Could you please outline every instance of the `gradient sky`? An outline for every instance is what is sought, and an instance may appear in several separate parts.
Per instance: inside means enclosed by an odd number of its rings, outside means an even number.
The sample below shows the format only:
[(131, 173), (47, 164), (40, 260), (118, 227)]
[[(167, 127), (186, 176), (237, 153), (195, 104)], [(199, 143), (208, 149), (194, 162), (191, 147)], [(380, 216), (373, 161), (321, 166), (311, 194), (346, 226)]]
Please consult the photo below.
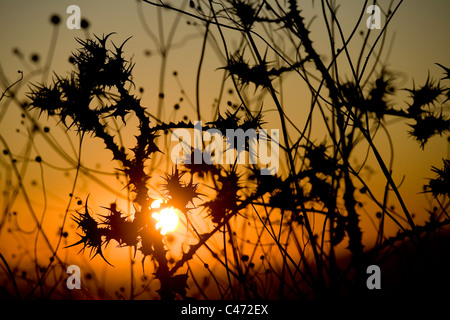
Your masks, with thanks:
[[(118, 44), (132, 35), (133, 37), (125, 47), (125, 54), (135, 62), (135, 84), (144, 87), (143, 105), (157, 106), (159, 61), (154, 43), (144, 32), (138, 13), (139, 8), (143, 8), (143, 12), (151, 29), (157, 34), (157, 16), (153, 7), (146, 4), (138, 7), (136, 1), (104, 0), (89, 1), (11, 0), (0, 0), (0, 63), (5, 76), (11, 82), (17, 79), (17, 70), (23, 70), (26, 77), (30, 71), (13, 54), (13, 48), (19, 48), (30, 65), (29, 57), (36, 52), (41, 58), (41, 64), (45, 63), (54, 30), (49, 21), (50, 16), (56, 13), (61, 17), (62, 26), (58, 29), (57, 43), (51, 70), (59, 74), (66, 74), (70, 69), (68, 58), (78, 45), (73, 38), (85, 36), (84, 30), (69, 30), (64, 26), (67, 18), (66, 7), (76, 3), (81, 9), (81, 13), (90, 23), (89, 33), (98, 35), (116, 32), (113, 41)], [(435, 65), (436, 61), (450, 67), (450, 0), (405, 0), (396, 14), (389, 30), (390, 40), (394, 39), (389, 50), (390, 54), (386, 66), (405, 76), (403, 86), (411, 87), (414, 78), (417, 85), (424, 84), (428, 74), (437, 79), (442, 77), (441, 69)], [(427, 206), (423, 199), (417, 196), (428, 177), (432, 177), (430, 166), (441, 166), (441, 159), (448, 156), (448, 143), (446, 137), (432, 139), (423, 152), (407, 134), (408, 127), (402, 122), (389, 126), (395, 146), (394, 178), (397, 182), (406, 179), (400, 190), (410, 207), (420, 210)], [(179, 98), (179, 88), (171, 73), (176, 69), (187, 93), (194, 97), (195, 77), (200, 50), (201, 33), (183, 19), (173, 41), (183, 44), (170, 52), (167, 70), (167, 91), (166, 107), (171, 109)], [(201, 88), (205, 94), (202, 98), (202, 105), (206, 108), (210, 106), (219, 87), (222, 74), (216, 71), (221, 66), (211, 50)], [(24, 139), (14, 132), (20, 121), (20, 111), (11, 109), (0, 123), (0, 133), (19, 151)], [(343, 25), (344, 33), (348, 35), (357, 20), (362, 0), (345, 0), (338, 13)], [(321, 18), (314, 21), (312, 36), (317, 49), (326, 57), (328, 48), (327, 41), (320, 41), (325, 32)], [(295, 108), (294, 98), (289, 102), (290, 93), (287, 93), (287, 114), (295, 119), (302, 119), (301, 113)], [(99, 165), (96, 161), (100, 154), (108, 159), (109, 155), (102, 153), (101, 145), (93, 144), (92, 148), (96, 148), (96, 157), (85, 160), (94, 166)], [(319, 1), (315, 1), (315, 9), (311, 8), (311, 1), (299, 1), (305, 4), (305, 16), (312, 12), (320, 15)], [(164, 15), (164, 27), (166, 36), (173, 21), (173, 15)], [(375, 141), (380, 145), (386, 144), (387, 139), (380, 137)], [(185, 113), (179, 113), (173, 120), (180, 120)], [(41, 81), (41, 77), (34, 77), (32, 81)], [(145, 53), (148, 49), (152, 53), (149, 58)], [(187, 106), (185, 111), (191, 115), (192, 111)], [(381, 5), (385, 7), (388, 1), (382, 0)], [(388, 156), (388, 151), (382, 149), (382, 154)], [(20, 92), (28, 91), (25, 85)], [(362, 29), (368, 16), (364, 17)], [(188, 39), (184, 44), (183, 39)]]

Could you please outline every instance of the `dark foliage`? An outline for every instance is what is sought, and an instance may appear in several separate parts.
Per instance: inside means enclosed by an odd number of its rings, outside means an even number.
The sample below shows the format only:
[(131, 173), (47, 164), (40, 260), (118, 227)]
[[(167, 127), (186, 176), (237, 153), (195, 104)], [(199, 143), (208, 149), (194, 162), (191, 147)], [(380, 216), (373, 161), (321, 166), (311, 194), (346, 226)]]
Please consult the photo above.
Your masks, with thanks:
[[(354, 79), (344, 82), (326, 66), (314, 48), (308, 28), (295, 0), (287, 1), (284, 6), (257, 5), (253, 1), (229, 0), (225, 6), (209, 1), (209, 8), (190, 0), (189, 5), (198, 20), (218, 28), (228, 28), (239, 33), (244, 42), (226, 61), (222, 68), (240, 94), (253, 84), (256, 92), (267, 94), (277, 111), (283, 136), (282, 154), (286, 173), (270, 176), (262, 175), (257, 165), (241, 167), (190, 162), (165, 174), (161, 188), (167, 201), (161, 206), (178, 208), (184, 214), (189, 226), (189, 216), (196, 205), (204, 209), (213, 226), (207, 233), (199, 234), (195, 228), (196, 242), (183, 251), (180, 260), (169, 261), (165, 237), (160, 234), (151, 215), (156, 209), (151, 208), (152, 199), (148, 196), (151, 179), (147, 165), (160, 150), (156, 142), (158, 134), (178, 128), (194, 129), (194, 125), (187, 121), (152, 124), (147, 110), (132, 91), (135, 87), (132, 76), (134, 65), (123, 57), (125, 41), (119, 47), (109, 41), (112, 34), (87, 40), (77, 40), (81, 47), (71, 58), (75, 70), (66, 78), (55, 75), (51, 83), (34, 85), (29, 89), (30, 108), (59, 119), (67, 129), (102, 140), (125, 175), (133, 196), (134, 214), (128, 218), (113, 204), (104, 208), (108, 214), (98, 214), (99, 221), (88, 210), (87, 199), (83, 210), (72, 218), (81, 231), (80, 240), (70, 246), (82, 246), (81, 251), (88, 249), (92, 258), (99, 254), (106, 262), (102, 249), (114, 241), (119, 247), (131, 247), (143, 254), (142, 265), (148, 256), (155, 264), (154, 277), (160, 281), (159, 295), (163, 299), (188, 298), (188, 275), (179, 271), (197, 254), (199, 248), (206, 248), (217, 261), (225, 267), (229, 283), (228, 296), (235, 297), (234, 286), (239, 287), (246, 298), (261, 298), (261, 274), (256, 273), (253, 256), (241, 252), (242, 248), (236, 244), (238, 236), (229, 223), (233, 217), (245, 219), (253, 212), (256, 221), (261, 222), (261, 230), (268, 233), (282, 259), (281, 296), (285, 285), (295, 297), (323, 297), (343, 291), (358, 294), (364, 284), (365, 267), (380, 260), (377, 249), (385, 247), (384, 221), (389, 218), (402, 232), (398, 237), (420, 238), (420, 233), (398, 190), (397, 186), (371, 138), (373, 128), (385, 123), (387, 117), (404, 119), (411, 127), (410, 134), (423, 149), (432, 137), (450, 132), (450, 121), (443, 112), (444, 104), (449, 98), (449, 89), (440, 83), (428, 78), (423, 86), (406, 89), (410, 94), (410, 102), (405, 109), (394, 108), (391, 99), (396, 91), (394, 77), (383, 69), (378, 76), (368, 77), (366, 87), (360, 81), (363, 75), (354, 70)], [(300, 137), (295, 139), (286, 123), (293, 123), (284, 112), (276, 82), (288, 73), (300, 75), (307, 83), (313, 97), (311, 110), (319, 108), (328, 134), (328, 143), (313, 143), (306, 132), (310, 125), (309, 118), (304, 131), (297, 130)], [(393, 192), (402, 208), (402, 217), (377, 200), (351, 162), (356, 146), (362, 139), (373, 154), (386, 180), (385, 194)], [(254, 130), (258, 135), (264, 123), (262, 106), (252, 112), (245, 100), (240, 96), (240, 104), (232, 111), (218, 112), (214, 119), (206, 123), (207, 128), (216, 129), (226, 137), (227, 130)], [(380, 207), (377, 248), (365, 251), (360, 223), (363, 203), (359, 201), (358, 189)], [(255, 44), (255, 27), (260, 25), (279, 30), (289, 36), (297, 55), (294, 62), (273, 45), (264, 47), (264, 51)], [(128, 149), (118, 146), (110, 119), (119, 120), (126, 126), (132, 117), (138, 124), (135, 144)], [(449, 160), (444, 160), (444, 169), (432, 168), (437, 175), (426, 188), (436, 197), (449, 196)], [(207, 245), (210, 238), (223, 232), (224, 251), (230, 244), (235, 263), (232, 267), (227, 254), (223, 259)], [(335, 250), (344, 241), (352, 257), (346, 269), (338, 267)], [(326, 88), (327, 97), (313, 85), (305, 68), (307, 63), (313, 66), (316, 78), (321, 80), (320, 86)], [(200, 193), (197, 178), (210, 183), (214, 195), (207, 197)], [(287, 230), (288, 239), (294, 239), (298, 257), (291, 255), (281, 231)], [(225, 139), (226, 146), (233, 145), (238, 152), (250, 152), (248, 140), (239, 144)], [(320, 236), (314, 227), (316, 214), (323, 218), (323, 229)], [(267, 51), (284, 61), (281, 65), (270, 64)], [(158, 3), (146, 1), (156, 6), (175, 9), (162, 1)], [(432, 227), (436, 228), (449, 221), (444, 218)], [(333, 64), (341, 53), (333, 51)], [(336, 283), (341, 279), (347, 287), (343, 289)], [(449, 69), (441, 66), (448, 75), (441, 80), (449, 78)], [(58, 24), (60, 19), (52, 18), (52, 24)], [(261, 270), (266, 268), (263, 254)], [(192, 149), (191, 158), (200, 150)], [(244, 181), (248, 175), (253, 184)], [(254, 61), (247, 57), (249, 50)]]

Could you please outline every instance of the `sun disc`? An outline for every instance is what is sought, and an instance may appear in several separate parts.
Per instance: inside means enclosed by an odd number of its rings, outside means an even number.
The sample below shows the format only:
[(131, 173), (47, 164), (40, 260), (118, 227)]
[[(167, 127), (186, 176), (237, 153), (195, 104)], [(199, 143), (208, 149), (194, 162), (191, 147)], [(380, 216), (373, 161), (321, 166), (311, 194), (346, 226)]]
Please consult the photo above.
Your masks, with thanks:
[[(174, 208), (165, 208), (161, 210), (154, 212), (152, 216), (157, 222), (156, 227), (156, 229), (161, 229), (160, 231), (163, 236), (167, 233), (175, 230), (178, 224), (179, 218)], [(158, 205), (157, 209), (160, 206)], [(153, 203), (152, 206), (153, 208)]]

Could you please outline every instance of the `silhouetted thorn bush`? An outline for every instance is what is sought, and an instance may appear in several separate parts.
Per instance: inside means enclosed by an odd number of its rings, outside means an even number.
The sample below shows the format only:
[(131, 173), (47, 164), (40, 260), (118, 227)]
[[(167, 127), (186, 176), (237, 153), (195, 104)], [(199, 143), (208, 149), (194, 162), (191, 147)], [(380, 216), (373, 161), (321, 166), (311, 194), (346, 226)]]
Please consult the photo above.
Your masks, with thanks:
[(197, 192), (198, 184), (193, 183), (193, 175), (187, 184), (181, 181), (181, 178), (184, 176), (185, 172), (181, 172), (176, 166), (170, 175), (166, 173), (165, 180), (166, 181), (163, 187), (166, 191), (166, 195), (168, 198), (168, 204), (184, 212), (185, 212), (186, 208), (189, 203), (194, 204), (193, 202), (195, 198), (200, 198), (200, 194)]
[[(385, 70), (370, 76), (365, 87), (356, 71), (352, 79), (341, 83), (337, 68), (333, 68), (341, 49), (327, 67), (313, 45), (308, 27), (296, 0), (289, 0), (277, 7), (267, 4), (258, 6), (248, 0), (228, 0), (226, 4), (211, 2), (209, 8), (201, 2), (189, 1), (189, 13), (160, 2), (144, 1), (159, 7), (169, 8), (196, 18), (208, 27), (217, 26), (224, 45), (228, 41), (222, 30), (226, 28), (242, 35), (242, 46), (232, 55), (227, 54), (224, 79), (232, 80), (241, 102), (228, 104), (231, 110), (220, 111), (218, 102), (214, 120), (202, 124), (202, 130), (215, 129), (222, 134), (226, 147), (251, 153), (247, 137), (244, 141), (228, 137), (229, 130), (255, 133), (255, 138), (261, 134), (264, 124), (262, 103), (259, 109), (250, 109), (242, 95), (251, 83), (262, 96), (268, 93), (281, 123), (280, 159), (283, 163), (283, 171), (274, 175), (262, 175), (258, 165), (240, 166), (236, 163), (224, 165), (211, 163), (198, 147), (192, 148), (183, 165), (176, 164), (170, 173), (165, 173), (161, 187), (165, 201), (158, 210), (151, 207), (153, 200), (149, 195), (152, 168), (147, 165), (162, 149), (158, 138), (161, 132), (167, 134), (176, 129), (197, 129), (199, 125), (184, 116), (184, 121), (150, 123), (151, 115), (132, 91), (136, 88), (132, 76), (135, 64), (125, 59), (123, 48), (128, 39), (118, 47), (109, 40), (113, 33), (87, 40), (76, 39), (81, 47), (70, 57), (74, 70), (67, 78), (55, 75), (50, 83), (32, 84), (28, 96), (32, 102), (25, 107), (58, 119), (67, 129), (102, 140), (126, 179), (125, 185), (132, 195), (133, 213), (128, 217), (113, 203), (103, 208), (108, 213), (99, 215), (98, 221), (90, 214), (86, 200), (83, 210), (72, 216), (82, 239), (67, 247), (82, 246), (80, 253), (88, 249), (91, 258), (99, 255), (107, 262), (102, 251), (113, 241), (120, 247), (130, 247), (142, 254), (142, 269), (148, 256), (155, 265), (154, 276), (160, 283), (159, 294), (162, 299), (187, 298), (188, 275), (179, 270), (197, 255), (200, 248), (206, 248), (227, 273), (229, 287), (225, 296), (234, 296), (235, 287), (240, 285), (245, 297), (261, 297), (256, 280), (273, 276), (280, 279), (280, 298), (287, 287), (298, 297), (313, 296), (321, 297), (329, 292), (338, 293), (337, 280), (344, 279), (344, 285), (361, 289), (367, 265), (381, 249), (407, 237), (420, 236), (421, 232), (445, 226), (449, 222), (433, 211), (429, 223), (417, 228), (398, 191), (398, 187), (372, 139), (373, 133), (389, 116), (404, 119), (411, 128), (410, 134), (423, 149), (431, 137), (450, 132), (450, 121), (443, 113), (444, 104), (450, 97), (450, 89), (428, 77), (423, 86), (408, 89), (411, 101), (404, 109), (394, 108), (391, 100), (397, 91), (394, 75)], [(214, 226), (208, 231), (200, 233), (190, 225), (195, 242), (183, 247), (179, 260), (169, 257), (168, 239), (158, 231), (152, 213), (167, 207), (177, 208), (185, 215), (188, 228), (191, 210), (201, 206)], [(282, 93), (274, 83), (288, 72), (304, 79), (312, 94), (311, 112), (303, 131), (286, 115), (281, 98)], [(385, 198), (382, 203), (376, 199), (360, 173), (352, 166), (355, 146), (362, 141), (369, 147), (386, 179)], [(379, 234), (376, 249), (365, 248), (360, 225), (363, 201), (360, 197), (371, 197), (380, 208), (375, 215)], [(288, 34), (298, 60), (294, 61), (274, 45), (272, 35), (257, 45), (253, 38), (262, 37), (256, 30), (258, 23)], [(231, 227), (231, 218), (245, 215), (249, 227), (254, 221), (258, 235), (252, 255), (240, 242), (240, 237)], [(425, 188), (435, 196), (449, 196), (450, 162), (445, 159), (443, 169), (431, 168), (436, 175)], [(134, 145), (127, 148), (116, 143), (118, 134), (111, 124), (112, 120), (122, 122), (125, 127), (137, 123)], [(312, 125), (310, 121), (314, 108), (322, 114), (328, 137), (317, 145), (310, 140)], [(230, 249), (235, 263), (208, 246), (207, 242), (217, 233), (223, 241), (223, 251)], [(344, 242), (351, 255), (351, 261), (341, 270), (334, 250)], [(406, 216), (399, 223), (394, 208), (388, 207), (386, 195), (393, 190)], [(397, 236), (388, 238), (383, 233), (385, 217), (391, 219), (401, 230)], [(267, 230), (276, 252), (272, 260), (261, 237)], [(200, 178), (212, 191), (211, 197), (201, 194), (196, 178)], [(316, 213), (324, 218), (322, 234), (314, 227)], [(282, 273), (271, 265), (279, 257)], [(450, 79), (449, 69), (439, 64), (446, 74), (441, 80)], [(204, 265), (221, 288), (211, 269), (209, 261)], [(271, 56), (278, 57), (281, 63), (269, 62)], [(309, 77), (320, 80), (319, 90)], [(169, 98), (160, 90), (159, 101)], [(255, 261), (254, 255), (261, 257), (261, 267)], [(304, 70), (308, 61), (315, 70)], [(329, 100), (322, 96), (321, 90), (327, 91)], [(281, 228), (274, 232), (275, 219)], [(293, 138), (292, 127), (299, 138)], [(332, 23), (340, 26), (335, 18)]]
[(432, 171), (436, 173), (437, 177), (430, 180), (427, 186), (427, 190), (431, 192), (435, 197), (440, 196), (450, 196), (450, 160), (443, 158), (444, 166), (442, 169), (433, 166)]
[(87, 203), (88, 201), (86, 200), (84, 212), (77, 212), (79, 217), (75, 216), (71, 219), (78, 225), (76, 229), (80, 228), (83, 234), (78, 236), (82, 237), (79, 241), (71, 245), (66, 248), (82, 244), (83, 246), (80, 252), (83, 252), (86, 248), (90, 249), (91, 259), (95, 257), (97, 254), (101, 256), (105, 262), (111, 265), (104, 256), (102, 251), (102, 247), (105, 243), (104, 238), (107, 232), (106, 228), (99, 227), (98, 222), (93, 219), (90, 214), (88, 208)]

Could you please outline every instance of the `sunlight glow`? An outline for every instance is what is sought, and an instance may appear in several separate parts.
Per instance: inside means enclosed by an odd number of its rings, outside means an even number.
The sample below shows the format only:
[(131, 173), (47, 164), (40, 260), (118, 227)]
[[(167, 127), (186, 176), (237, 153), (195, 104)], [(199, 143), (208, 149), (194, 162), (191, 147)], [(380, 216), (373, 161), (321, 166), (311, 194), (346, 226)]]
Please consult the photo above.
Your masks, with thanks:
[(160, 207), (163, 202), (163, 200), (156, 200), (152, 202), (151, 207), (151, 208), (156, 209)]
[[(175, 230), (178, 224), (179, 218), (177, 213), (174, 208), (165, 208), (161, 210), (154, 212), (151, 216), (157, 221), (156, 228), (161, 229), (160, 231), (162, 235)], [(151, 205), (152, 209), (156, 209), (160, 207), (163, 201), (161, 200), (155, 200)]]

